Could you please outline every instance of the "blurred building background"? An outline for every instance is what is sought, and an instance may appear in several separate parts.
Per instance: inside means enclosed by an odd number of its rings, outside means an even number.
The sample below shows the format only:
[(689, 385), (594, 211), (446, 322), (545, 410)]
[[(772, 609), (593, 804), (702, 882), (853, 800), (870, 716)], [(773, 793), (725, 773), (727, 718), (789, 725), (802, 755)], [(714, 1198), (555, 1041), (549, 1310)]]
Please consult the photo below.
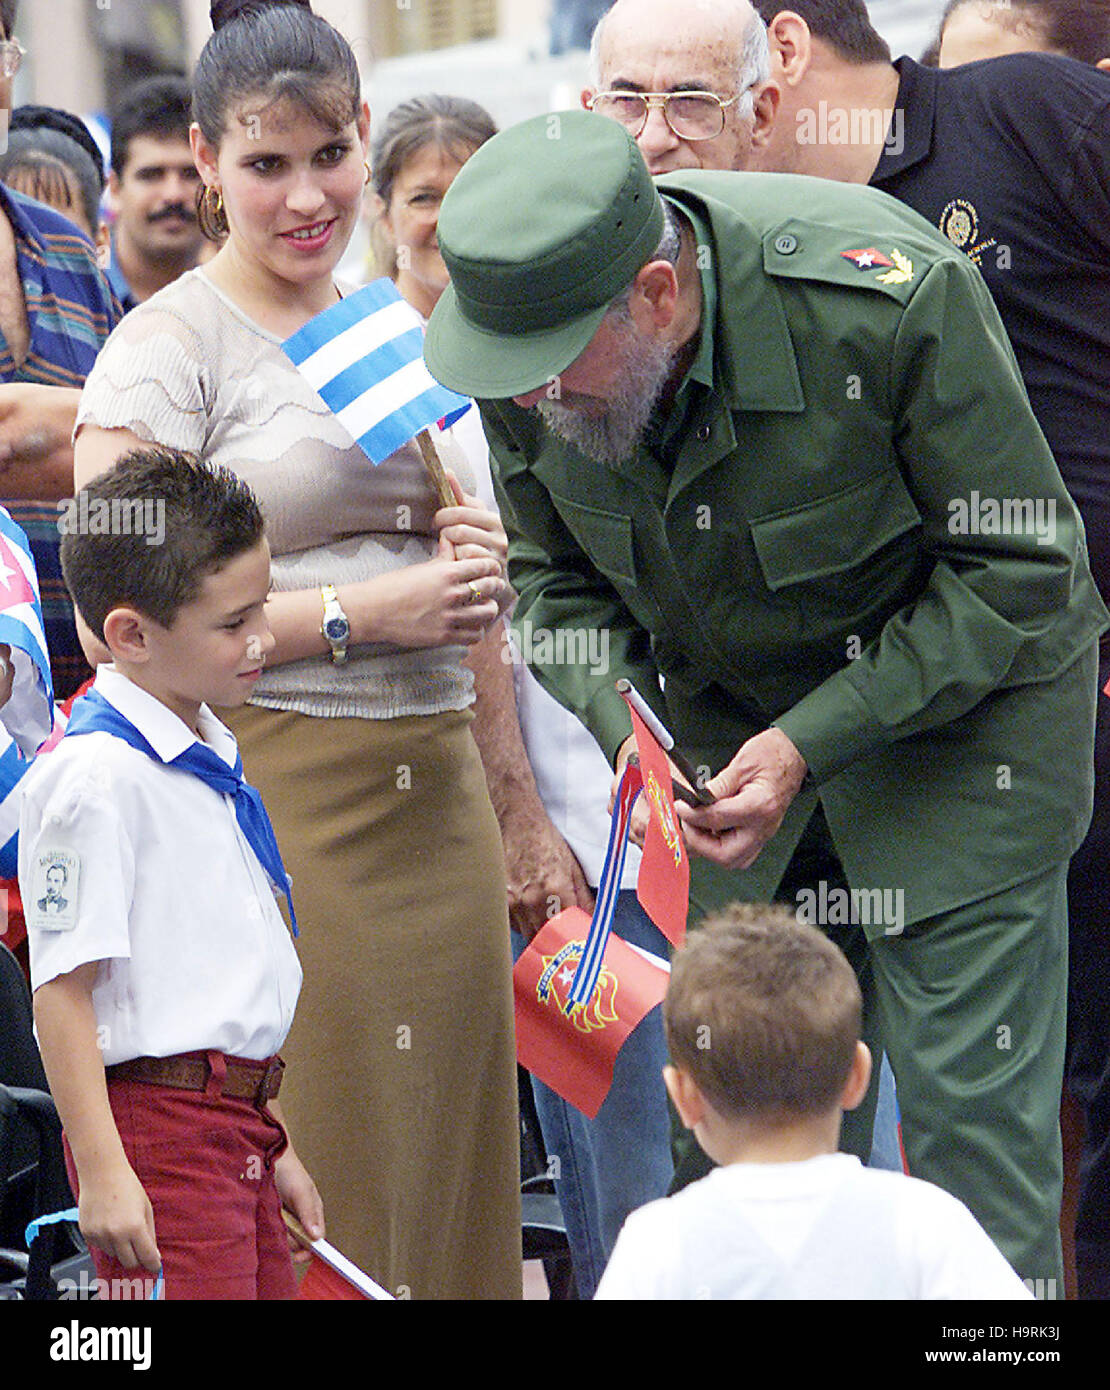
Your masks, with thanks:
[[(372, 108), (384, 113), (397, 101), (421, 91), (445, 90), (480, 100), (503, 125), (544, 110), (574, 104), (585, 77), (585, 42), (608, 0), (315, 0), (315, 8), (346, 35), (360, 58)], [(207, 0), (23, 0), (17, 31), (29, 53), (17, 83), (15, 100), (59, 105), (86, 115), (110, 116), (112, 102), (130, 82), (157, 71), (188, 71), (210, 31)], [(918, 56), (932, 36), (944, 0), (870, 0), (873, 19), (894, 50)]]

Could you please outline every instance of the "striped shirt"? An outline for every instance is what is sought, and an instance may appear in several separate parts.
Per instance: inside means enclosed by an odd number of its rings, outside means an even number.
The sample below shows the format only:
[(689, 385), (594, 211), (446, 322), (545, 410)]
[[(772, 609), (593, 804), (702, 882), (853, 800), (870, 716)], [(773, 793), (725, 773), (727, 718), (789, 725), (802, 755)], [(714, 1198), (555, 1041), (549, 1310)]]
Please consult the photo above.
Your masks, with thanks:
[(99, 268), (89, 239), (59, 213), (0, 185), (0, 208), (10, 221), (15, 241), (17, 266), (26, 305), (30, 339), (26, 361), (16, 369), (8, 342), (0, 334), (0, 382), (31, 382), (81, 388), (104, 341), (122, 316), (120, 305)]
[[(80, 388), (104, 342), (123, 314), (118, 301), (98, 268), (90, 241), (68, 219), (51, 209), (0, 185), (0, 209), (10, 222), (15, 244), (17, 272), (22, 285), (29, 330), (29, 348), (25, 362), (16, 368), (8, 341), (0, 333), (0, 383), (25, 382)], [(62, 584), (58, 556), (57, 508), (52, 504), (13, 504), (8, 509), (26, 530), (43, 588), (44, 623), (57, 692), (63, 697), (78, 686), (87, 672), (73, 626), (72, 609)], [(18, 822), (18, 784), (27, 766), (6, 733), (0, 728), (0, 873), (14, 874), (15, 828)]]

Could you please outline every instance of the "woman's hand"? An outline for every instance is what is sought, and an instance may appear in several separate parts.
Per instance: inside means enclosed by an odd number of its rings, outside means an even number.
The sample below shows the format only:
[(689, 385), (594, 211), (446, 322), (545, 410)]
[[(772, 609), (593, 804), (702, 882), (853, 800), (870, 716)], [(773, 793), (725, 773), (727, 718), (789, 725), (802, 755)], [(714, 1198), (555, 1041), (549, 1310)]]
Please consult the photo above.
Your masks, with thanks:
[(458, 501), (458, 506), (439, 509), (433, 521), (440, 533), (440, 555), (450, 559), (450, 550), (457, 559), (479, 558), (488, 554), (496, 559), (504, 571), (507, 560), (508, 539), (498, 515), (484, 507), (480, 500), (464, 493), (455, 475), (448, 470), (447, 476)]
[(340, 599), (352, 625), (352, 642), (387, 642), (413, 648), (458, 644), (475, 645), (512, 599), (512, 590), (505, 579), (499, 562), (485, 551), (480, 557), (457, 559), (438, 558), (408, 566), (366, 582), (341, 588)]

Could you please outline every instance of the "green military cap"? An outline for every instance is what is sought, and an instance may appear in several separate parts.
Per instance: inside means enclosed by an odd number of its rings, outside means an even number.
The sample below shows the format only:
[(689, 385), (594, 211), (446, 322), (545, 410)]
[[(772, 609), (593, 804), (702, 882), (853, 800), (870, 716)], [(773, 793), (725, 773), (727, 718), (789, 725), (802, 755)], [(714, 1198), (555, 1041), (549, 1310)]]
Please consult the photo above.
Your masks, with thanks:
[(662, 204), (635, 143), (617, 122), (581, 110), (532, 118), (489, 139), (463, 166), (444, 198), (437, 229), (438, 246), (452, 279), (430, 317), (425, 346), (426, 363), (435, 377), (457, 391), (480, 397), (501, 398), (528, 393), (568, 367), (588, 345), (613, 298), (628, 286), (659, 244), (664, 224)]

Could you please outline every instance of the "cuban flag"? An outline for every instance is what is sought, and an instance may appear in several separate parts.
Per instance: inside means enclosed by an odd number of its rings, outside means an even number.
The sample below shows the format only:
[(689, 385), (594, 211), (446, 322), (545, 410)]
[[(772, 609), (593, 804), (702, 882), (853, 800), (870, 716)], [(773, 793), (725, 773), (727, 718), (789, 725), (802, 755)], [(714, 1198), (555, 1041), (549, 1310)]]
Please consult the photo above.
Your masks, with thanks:
[(29, 766), (27, 760), (50, 734), (53, 721), (53, 693), (36, 572), (26, 536), (4, 509), (0, 507), (0, 642), (10, 647), (14, 677), (12, 695), (0, 712), (0, 874), (11, 877), (15, 872), (15, 852), (19, 814), (18, 784)]
[(284, 351), (375, 465), (380, 464), (408, 440), (435, 423), (447, 429), (471, 407), (470, 400), (438, 384), (430, 374), (423, 361), (424, 324), (418, 312), (403, 299), (390, 279), (377, 279), (315, 317), (282, 345)]

